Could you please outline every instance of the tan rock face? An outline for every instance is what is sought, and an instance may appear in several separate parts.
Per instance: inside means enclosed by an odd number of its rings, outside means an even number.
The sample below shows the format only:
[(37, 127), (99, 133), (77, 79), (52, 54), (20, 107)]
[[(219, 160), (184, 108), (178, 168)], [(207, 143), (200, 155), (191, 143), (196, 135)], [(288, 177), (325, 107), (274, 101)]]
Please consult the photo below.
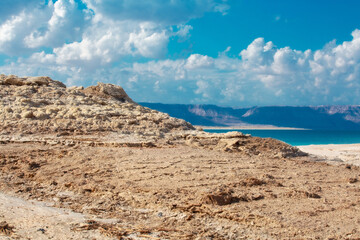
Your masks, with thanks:
[(111, 98), (111, 97), (122, 102), (127, 102), (134, 103), (132, 99), (128, 96), (122, 87), (111, 84), (98, 83), (98, 85), (96, 86), (92, 86), (85, 89), (85, 92), (91, 94), (100, 96), (106, 98)]
[(0, 75), (0, 119), (1, 123), (0, 130), (2, 134), (19, 132), (24, 133), (48, 133), (65, 131), (82, 133), (101, 132), (105, 131), (118, 132), (138, 133), (151, 135), (156, 134), (166, 133), (174, 131), (193, 130), (193, 126), (183, 120), (172, 118), (167, 115), (141, 106), (135, 103), (126, 93), (122, 87), (111, 84), (97, 83), (99, 84), (85, 89), (82, 87), (74, 87), (68, 88), (63, 84), (48, 77), (18, 77), (14, 75)]
[(36, 86), (49, 86), (49, 85), (61, 87), (66, 87), (64, 84), (59, 81), (52, 80), (50, 77), (41, 76), (37, 77), (25, 77), (21, 78), (17, 76), (13, 75), (8, 75), (8, 76), (1, 74), (0, 77), (0, 85), (4, 85), (27, 86), (31, 86), (29, 85)]

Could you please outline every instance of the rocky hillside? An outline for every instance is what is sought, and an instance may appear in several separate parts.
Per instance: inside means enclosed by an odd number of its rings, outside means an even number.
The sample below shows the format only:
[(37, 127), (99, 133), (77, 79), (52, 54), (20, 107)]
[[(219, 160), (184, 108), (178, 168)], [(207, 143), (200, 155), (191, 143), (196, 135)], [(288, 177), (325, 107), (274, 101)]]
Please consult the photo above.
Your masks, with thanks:
[(298, 149), (279, 141), (272, 139), (261, 139), (240, 133), (230, 134), (212, 134), (197, 130), (189, 123), (184, 120), (171, 117), (167, 114), (141, 106), (133, 101), (120, 86), (109, 84), (100, 83), (96, 86), (91, 86), (87, 88), (79, 87), (72, 87), (68, 88), (62, 83), (47, 77), (19, 77), (12, 75), (6, 76), (1, 74), (0, 81), (0, 142), (39, 141), (45, 144), (59, 144), (66, 145), (87, 144), (91, 146), (97, 145), (126, 146), (139, 147), (172, 145), (174, 144), (187, 145), (198, 148), (214, 149), (230, 152), (242, 152), (248, 155), (266, 155), (276, 157), (289, 157), (303, 155)]
[(180, 117), (195, 125), (212, 126), (231, 126), (252, 125), (256, 124), (265, 125), (270, 125), (282, 127), (287, 127), (302, 128), (320, 130), (360, 130), (360, 106), (338, 106), (300, 107), (281, 106), (267, 107), (238, 108), (222, 107), (211, 105), (192, 105), (170, 104), (148, 103), (140, 103), (145, 106), (168, 113), (174, 117)]
[(195, 130), (192, 125), (183, 120), (170, 117), (166, 114), (142, 106), (135, 103), (125, 92), (120, 86), (100, 83), (96, 86), (92, 86), (84, 89), (83, 87), (72, 87), (68, 88), (61, 82), (55, 81), (48, 77), (27, 77), (21, 78), (11, 75), (10, 76), (0, 75), (0, 96), (1, 100), (0, 105), (0, 119), (1, 123), (0, 130), (2, 134), (7, 133), (12, 134), (18, 132), (30, 134), (31, 133), (60, 133), (65, 131), (69, 133), (82, 134), (89, 134), (92, 132), (107, 132), (136, 133), (148, 136), (160, 136), (169, 132), (177, 130)]

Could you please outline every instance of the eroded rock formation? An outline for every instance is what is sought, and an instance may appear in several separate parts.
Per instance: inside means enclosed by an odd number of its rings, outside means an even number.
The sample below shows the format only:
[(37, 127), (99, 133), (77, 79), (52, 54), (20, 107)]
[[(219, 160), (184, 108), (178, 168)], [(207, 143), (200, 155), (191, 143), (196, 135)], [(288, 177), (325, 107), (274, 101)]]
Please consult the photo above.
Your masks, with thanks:
[[(83, 136), (102, 136), (102, 140), (98, 138), (85, 142), (91, 146), (108, 145), (118, 146), (125, 143), (129, 146), (138, 147), (161, 145), (183, 144), (195, 147), (212, 149), (229, 152), (239, 152), (249, 155), (266, 155), (274, 157), (291, 157), (303, 155), (298, 149), (276, 140), (256, 138), (238, 132), (223, 134), (212, 134), (197, 130), (189, 123), (181, 119), (177, 119), (165, 114), (142, 106), (134, 102), (126, 93), (122, 87), (111, 84), (98, 83), (98, 85), (86, 88), (80, 87), (66, 87), (63, 83), (53, 80), (49, 77), (18, 77), (14, 75), (0, 75), (0, 134), (1, 140), (13, 140), (42, 141), (53, 144), (67, 144), (74, 145), (89, 139)], [(47, 135), (46, 139), (40, 135)]]
[(22, 78), (12, 75), (9, 76), (1, 75), (0, 80), (1, 89), (0, 93), (1, 103), (0, 118), (1, 124), (0, 129), (2, 133), (14, 133), (19, 132), (31, 134), (32, 133), (57, 133), (65, 131), (81, 134), (89, 134), (93, 132), (101, 132), (105, 131), (127, 133), (137, 133), (149, 136), (158, 136), (176, 130), (194, 130), (193, 126), (183, 120), (173, 118), (166, 114), (143, 107), (135, 103), (125, 92), (121, 87), (111, 84), (98, 83), (98, 85), (86, 88), (80, 87), (67, 87), (63, 84), (48, 77), (26, 77)]

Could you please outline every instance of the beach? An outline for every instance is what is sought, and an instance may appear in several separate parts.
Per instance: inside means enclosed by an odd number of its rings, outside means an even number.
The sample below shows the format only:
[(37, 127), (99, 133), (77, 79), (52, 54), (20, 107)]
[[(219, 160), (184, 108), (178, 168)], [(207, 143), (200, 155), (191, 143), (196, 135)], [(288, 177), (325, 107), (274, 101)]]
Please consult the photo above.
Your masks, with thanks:
[(298, 146), (299, 149), (310, 154), (317, 156), (326, 160), (326, 161), (333, 162), (341, 162), (355, 165), (360, 166), (360, 144), (329, 144), (327, 145), (314, 145)]
[[(307, 145), (303, 145), (297, 146), (299, 149), (312, 155), (329, 162), (342, 162), (355, 165), (360, 166), (360, 143), (356, 144), (320, 144), (312, 145), (314, 144)], [(283, 127), (268, 125), (248, 125), (244, 126), (195, 126), (204, 130), (258, 130), (306, 130), (308, 129), (297, 128)]]

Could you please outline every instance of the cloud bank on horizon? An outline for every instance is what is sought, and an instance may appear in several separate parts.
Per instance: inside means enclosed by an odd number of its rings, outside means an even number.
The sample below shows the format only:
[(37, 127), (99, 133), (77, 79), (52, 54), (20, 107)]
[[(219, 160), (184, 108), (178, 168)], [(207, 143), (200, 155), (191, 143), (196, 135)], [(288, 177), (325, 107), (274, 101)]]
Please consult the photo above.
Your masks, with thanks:
[[(217, 56), (204, 53), (190, 52), (182, 56), (177, 56), (168, 49), (171, 44), (179, 46), (186, 44), (191, 45), (192, 32), (198, 31), (191, 24), (192, 20), (205, 18), (209, 15), (224, 19), (232, 10), (231, 1), (221, 0), (191, 0), (187, 1), (171, 0), (134, 1), (130, 0), (50, 0), (42, 2), (37, 1), (3, 0), (0, 12), (0, 73), (24, 76), (37, 75), (48, 75), (69, 85), (92, 85), (99, 81), (122, 85), (132, 98), (137, 101), (172, 103), (206, 103), (233, 106), (266, 105), (306, 105), (359, 104), (357, 100), (360, 96), (360, 30), (352, 29), (351, 40), (338, 43), (330, 40), (323, 48), (316, 50), (294, 50), (290, 46), (278, 47), (271, 41), (267, 41), (262, 37), (254, 39), (246, 48), (232, 55), (232, 46), (220, 50)], [(282, 18), (275, 14), (273, 22), (279, 22)]]

